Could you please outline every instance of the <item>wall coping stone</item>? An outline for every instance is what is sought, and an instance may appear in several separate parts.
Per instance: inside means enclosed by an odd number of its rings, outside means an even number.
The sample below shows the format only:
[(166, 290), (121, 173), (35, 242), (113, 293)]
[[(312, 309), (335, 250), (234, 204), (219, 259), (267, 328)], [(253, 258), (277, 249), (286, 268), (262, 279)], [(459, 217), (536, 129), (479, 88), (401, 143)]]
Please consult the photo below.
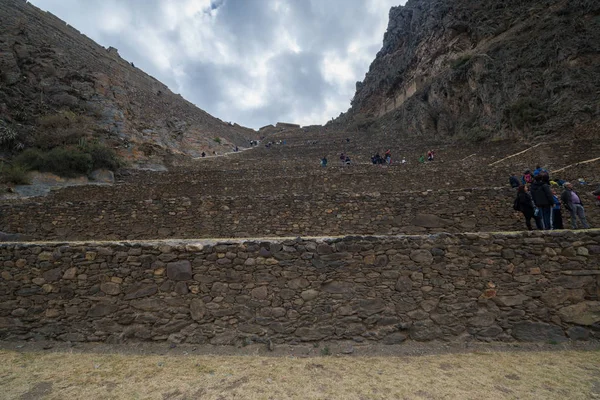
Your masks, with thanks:
[(207, 245), (212, 246), (218, 244), (237, 244), (251, 242), (258, 242), (277, 243), (291, 241), (339, 242), (346, 240), (390, 240), (409, 239), (416, 240), (449, 238), (449, 237), (473, 239), (506, 238), (534, 238), (570, 236), (600, 236), (600, 228), (591, 228), (593, 229), (577, 230), (534, 231), (494, 232), (475, 232), (449, 233), (445, 232), (432, 234), (414, 235), (401, 234), (397, 235), (355, 235), (333, 236), (301, 236), (277, 237), (218, 238), (180, 239), (134, 240), (96, 241), (52, 241), (0, 242), (0, 248), (14, 246), (30, 247), (44, 245), (67, 245), (71, 246), (94, 245), (137, 245), (146, 246), (167, 245), (174, 246)]

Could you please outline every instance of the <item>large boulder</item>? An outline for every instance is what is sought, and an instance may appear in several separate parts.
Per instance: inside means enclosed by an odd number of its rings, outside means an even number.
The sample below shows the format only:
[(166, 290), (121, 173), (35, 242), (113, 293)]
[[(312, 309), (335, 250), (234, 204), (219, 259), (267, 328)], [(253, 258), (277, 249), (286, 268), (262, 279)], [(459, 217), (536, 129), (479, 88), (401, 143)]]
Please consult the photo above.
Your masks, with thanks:
[(600, 322), (600, 301), (585, 301), (577, 304), (565, 307), (559, 310), (558, 314), (564, 322), (573, 323), (586, 326), (590, 326), (596, 323)]

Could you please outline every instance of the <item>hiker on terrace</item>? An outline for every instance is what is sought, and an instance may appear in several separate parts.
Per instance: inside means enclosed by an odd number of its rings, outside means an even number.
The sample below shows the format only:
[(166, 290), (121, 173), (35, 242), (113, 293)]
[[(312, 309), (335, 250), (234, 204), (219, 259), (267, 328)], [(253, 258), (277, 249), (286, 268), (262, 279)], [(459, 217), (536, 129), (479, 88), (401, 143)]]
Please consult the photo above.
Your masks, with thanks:
[(585, 212), (582, 202), (579, 196), (573, 189), (573, 185), (567, 181), (564, 185), (565, 191), (561, 194), (561, 199), (566, 209), (570, 211), (571, 217), (571, 223), (572, 229), (577, 229), (577, 218), (578, 216), (582, 224), (585, 229), (589, 229), (590, 227), (586, 219)]
[(425, 156), (423, 155), (421, 155), (418, 161), (421, 163), (425, 163)]
[(527, 169), (524, 173), (522, 177), (522, 184), (524, 185), (533, 183), (533, 175), (529, 169)]
[(545, 172), (546, 174), (548, 173), (546, 169), (544, 169), (539, 165), (537, 165), (535, 171), (534, 169), (533, 175), (534, 177), (540, 174)]
[(322, 167), (326, 167), (327, 165), (328, 160), (327, 159), (325, 155), (321, 160), (321, 165)]
[(536, 222), (536, 226), (541, 230), (540, 218), (535, 216), (535, 206), (532, 198), (529, 192), (529, 188), (525, 185), (519, 185), (517, 192), (517, 196), (515, 200), (514, 209), (523, 213), (528, 230), (533, 230), (531, 223), (531, 219), (534, 218)]
[(345, 154), (343, 152), (341, 153), (339, 158), (342, 166), (344, 165), (346, 158)]
[(553, 198), (554, 202), (553, 211), (553, 229), (564, 229), (562, 218), (561, 208), (560, 201), (557, 195), (556, 189), (552, 189)]
[(391, 151), (389, 148), (385, 153), (384, 155), (385, 163), (388, 163), (386, 164), (391, 165)]
[(434, 160), (435, 152), (432, 150), (431, 150), (427, 153), (427, 157), (428, 161), (432, 161)]
[(554, 202), (549, 185), (543, 181), (543, 175), (538, 175), (534, 177), (534, 182), (531, 186), (531, 194), (535, 204), (539, 209), (543, 230), (552, 230), (552, 213)]
[(379, 153), (375, 153), (377, 154), (371, 158), (372, 163), (375, 165), (381, 164), (381, 159), (382, 161), (381, 155), (380, 157)]
[(351, 164), (351, 161), (349, 156), (346, 156), (344, 162), (345, 160), (345, 165), (348, 166), (352, 165)]
[(510, 176), (509, 178), (509, 182), (512, 188), (518, 188), (520, 185), (518, 178), (514, 176)]
[(204, 151), (201, 153), (201, 157), (204, 157), (202, 158), (206, 157), (206, 153)]

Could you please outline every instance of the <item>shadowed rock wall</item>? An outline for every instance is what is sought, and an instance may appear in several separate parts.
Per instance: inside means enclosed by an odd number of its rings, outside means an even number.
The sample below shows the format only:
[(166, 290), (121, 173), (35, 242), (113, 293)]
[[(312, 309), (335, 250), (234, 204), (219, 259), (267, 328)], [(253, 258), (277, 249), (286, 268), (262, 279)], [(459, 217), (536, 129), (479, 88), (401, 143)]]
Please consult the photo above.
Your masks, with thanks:
[(174, 342), (229, 344), (253, 341), (293, 342), (343, 339), (394, 344), (409, 339), (421, 341), (477, 338), (483, 340), (561, 341), (599, 336), (600, 231), (571, 232), (383, 237), (349, 237), (337, 240), (298, 239), (294, 240), (240, 242), (66, 243), (15, 243), (0, 245), (0, 338), (47, 338), (74, 341), (168, 340)]

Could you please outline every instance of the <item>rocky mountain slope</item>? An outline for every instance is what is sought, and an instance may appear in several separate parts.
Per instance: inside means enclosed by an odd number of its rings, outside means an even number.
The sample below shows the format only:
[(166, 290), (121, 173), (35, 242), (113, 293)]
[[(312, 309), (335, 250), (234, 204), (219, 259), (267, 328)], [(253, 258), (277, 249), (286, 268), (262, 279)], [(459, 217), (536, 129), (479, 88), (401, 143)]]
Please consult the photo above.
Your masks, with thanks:
[(225, 122), (213, 117), (171, 91), (164, 85), (120, 57), (115, 48), (105, 49), (51, 14), (40, 10), (23, 0), (1, 0), (0, 8), (0, 137), (4, 142), (16, 147), (72, 139), (79, 136), (99, 139), (132, 161), (148, 160), (162, 162), (166, 156), (176, 154), (196, 156), (203, 151), (229, 151), (234, 145), (247, 146), (249, 140), (258, 137), (255, 131)]
[(504, 0), (409, 0), (405, 6), (393, 7), (381, 50), (372, 64), (363, 82), (358, 82), (350, 110), (333, 121), (333, 125), (363, 129), (384, 129), (408, 136), (419, 135), (442, 138), (455, 137), (477, 140), (500, 138), (519, 138), (570, 132), (577, 136), (597, 136), (600, 132), (600, 2), (593, 0), (546, 0), (542, 1)]

